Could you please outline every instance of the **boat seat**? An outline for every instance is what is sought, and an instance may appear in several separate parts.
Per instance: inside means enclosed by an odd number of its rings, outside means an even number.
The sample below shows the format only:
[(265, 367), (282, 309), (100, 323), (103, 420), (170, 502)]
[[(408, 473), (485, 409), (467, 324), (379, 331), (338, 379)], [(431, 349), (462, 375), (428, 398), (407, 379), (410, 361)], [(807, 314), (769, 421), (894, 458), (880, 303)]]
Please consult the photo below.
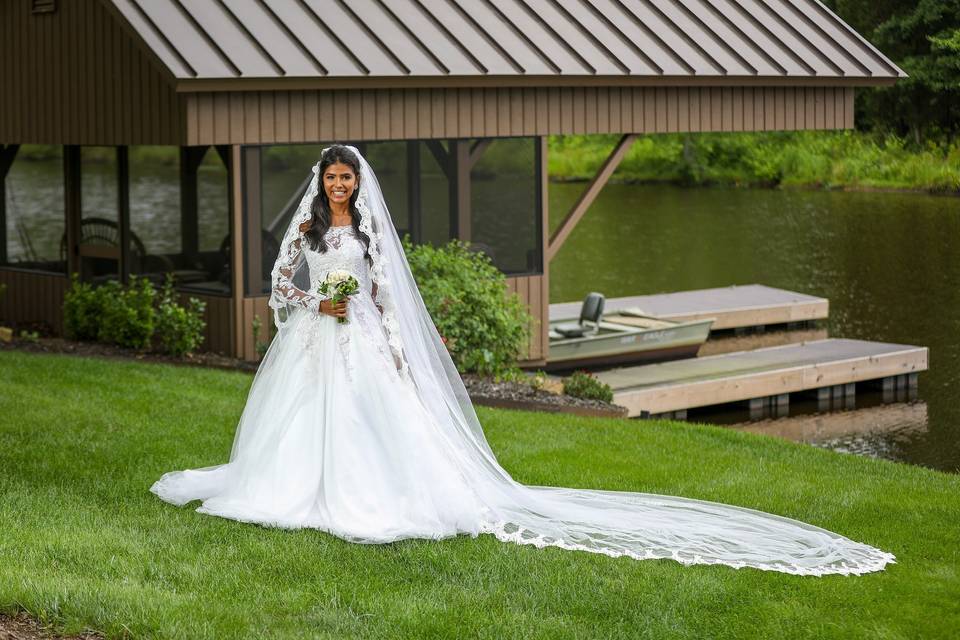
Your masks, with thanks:
[[(583, 301), (579, 318), (576, 323), (564, 323), (553, 326), (552, 328), (563, 336), (568, 338), (579, 337), (598, 332), (600, 318), (602, 317), (605, 300), (603, 294), (596, 292), (590, 292), (585, 297)], [(584, 322), (592, 322), (594, 326), (589, 328)]]

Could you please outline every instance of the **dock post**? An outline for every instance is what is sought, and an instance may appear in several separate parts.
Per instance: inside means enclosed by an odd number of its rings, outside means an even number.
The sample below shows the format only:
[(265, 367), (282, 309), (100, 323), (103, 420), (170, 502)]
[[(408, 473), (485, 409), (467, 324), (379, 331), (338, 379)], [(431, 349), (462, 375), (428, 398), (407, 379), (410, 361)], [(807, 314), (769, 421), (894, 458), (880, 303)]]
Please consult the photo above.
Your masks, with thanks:
[(771, 399), (775, 409), (775, 413), (776, 417), (785, 417), (789, 415), (789, 403), (790, 397), (789, 393), (785, 393), (774, 395)]
[(763, 419), (764, 407), (766, 398), (754, 398), (749, 400), (749, 412), (751, 420)]
[(817, 410), (820, 412), (828, 411), (831, 407), (831, 387), (821, 387), (816, 390), (817, 396)]
[(673, 411), (673, 419), (675, 420), (686, 421), (687, 417), (687, 412), (686, 408), (681, 410)]
[(883, 377), (881, 384), (882, 392), (882, 403), (892, 403), (895, 399), (895, 391), (896, 383), (895, 376)]

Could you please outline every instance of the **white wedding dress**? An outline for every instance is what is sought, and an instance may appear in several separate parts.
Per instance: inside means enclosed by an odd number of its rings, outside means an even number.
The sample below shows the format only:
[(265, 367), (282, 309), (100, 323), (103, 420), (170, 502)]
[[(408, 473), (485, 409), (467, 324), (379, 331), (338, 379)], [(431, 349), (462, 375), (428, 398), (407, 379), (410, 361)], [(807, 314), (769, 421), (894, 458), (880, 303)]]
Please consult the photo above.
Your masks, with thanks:
[[(361, 230), (372, 239), (369, 259), (352, 226), (332, 227), (326, 232), (327, 252), (312, 249), (295, 232), (309, 205), (309, 191), (290, 229), (275, 270), (275, 288), (293, 308), (269, 346), (255, 376), (235, 436), (229, 463), (166, 473), (150, 489), (162, 499), (179, 506), (200, 499), (199, 512), (274, 527), (319, 529), (357, 543), (385, 543), (407, 538), (439, 539), (461, 534), (491, 534), (504, 541), (644, 559), (667, 558), (686, 564), (720, 564), (803, 575), (856, 574), (878, 571), (894, 561), (894, 555), (810, 524), (764, 512), (707, 501), (647, 493), (523, 485), (515, 481), (498, 463), (483, 434), (461, 382), (420, 299), (394, 233), (387, 243), (370, 221), (368, 204), (361, 200)], [(330, 270), (348, 270), (361, 285), (347, 305), (347, 324), (317, 312), (319, 284)], [(310, 287), (305, 291), (294, 286), (290, 277), (297, 266), (309, 266)], [(394, 289), (383, 316), (375, 303), (373, 286)], [(382, 203), (374, 216), (383, 230), (388, 224)], [(389, 249), (392, 265), (376, 250), (380, 242)], [(393, 313), (406, 313), (403, 333)], [(366, 186), (378, 189), (370, 171)]]
[[(361, 292), (349, 298), (346, 324), (315, 311), (315, 305), (305, 305), (268, 347), (263, 361), (273, 360), (251, 387), (241, 421), (241, 435), (251, 431), (253, 436), (235, 443), (237, 455), (231, 462), (216, 467), (163, 474), (151, 490), (163, 499), (178, 505), (197, 498), (204, 501), (197, 511), (243, 521), (283, 527), (315, 527), (355, 542), (382, 543), (410, 537), (443, 538), (462, 532), (479, 534), (484, 507), (458, 470), (429, 413), (423, 407), (409, 377), (398, 372), (374, 299), (363, 247), (350, 225), (327, 230), (328, 253), (305, 250), (313, 285), (302, 300), (319, 301), (318, 285), (328, 271), (342, 269), (357, 275)], [(247, 422), (272, 426), (265, 429), (242, 429)]]

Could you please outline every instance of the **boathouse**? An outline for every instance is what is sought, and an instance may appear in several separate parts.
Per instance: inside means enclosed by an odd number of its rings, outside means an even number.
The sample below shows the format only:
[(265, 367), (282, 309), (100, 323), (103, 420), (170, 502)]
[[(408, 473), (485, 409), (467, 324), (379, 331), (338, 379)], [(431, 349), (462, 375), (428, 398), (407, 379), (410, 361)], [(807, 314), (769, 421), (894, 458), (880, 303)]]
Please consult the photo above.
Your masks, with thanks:
[[(305, 175), (324, 145), (335, 140), (359, 145), (379, 172), (399, 234), (410, 233), (415, 242), (442, 243), (454, 237), (468, 240), (489, 254), (527, 305), (537, 325), (524, 356), (527, 365), (545, 361), (547, 346), (549, 264), (638, 136), (671, 132), (851, 129), (856, 88), (891, 84), (905, 74), (817, 0), (503, 0), (495, 3), (467, 0), (8, 0), (0, 4), (0, 239), (1, 318), (14, 323), (43, 322), (60, 333), (63, 296), (74, 271), (89, 282), (176, 273), (180, 293), (207, 301), (206, 349), (255, 360), (254, 317), (267, 326), (270, 268)], [(578, 200), (551, 234), (548, 230), (547, 135), (620, 134), (619, 141)], [(147, 169), (138, 146), (166, 152), (177, 160), (167, 173)]]

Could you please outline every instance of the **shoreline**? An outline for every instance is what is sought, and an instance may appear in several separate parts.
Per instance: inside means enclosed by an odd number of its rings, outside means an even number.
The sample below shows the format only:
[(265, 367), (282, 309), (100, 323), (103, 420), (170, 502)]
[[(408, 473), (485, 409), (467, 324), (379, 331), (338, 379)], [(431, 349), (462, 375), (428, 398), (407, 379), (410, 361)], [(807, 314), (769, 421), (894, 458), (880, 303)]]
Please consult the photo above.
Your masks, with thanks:
[[(846, 185), (826, 186), (814, 184), (752, 183), (739, 184), (728, 182), (711, 182), (689, 183), (679, 179), (665, 180), (634, 178), (621, 178), (611, 177), (606, 184), (613, 184), (647, 186), (668, 186), (680, 188), (701, 189), (719, 188), (773, 190), (812, 191), (861, 192), (895, 193), (951, 197), (960, 197), (960, 188), (952, 190), (912, 187), (885, 187), (866, 185)], [(550, 183), (563, 184), (588, 183), (592, 178), (579, 175), (551, 175), (547, 178)]]

